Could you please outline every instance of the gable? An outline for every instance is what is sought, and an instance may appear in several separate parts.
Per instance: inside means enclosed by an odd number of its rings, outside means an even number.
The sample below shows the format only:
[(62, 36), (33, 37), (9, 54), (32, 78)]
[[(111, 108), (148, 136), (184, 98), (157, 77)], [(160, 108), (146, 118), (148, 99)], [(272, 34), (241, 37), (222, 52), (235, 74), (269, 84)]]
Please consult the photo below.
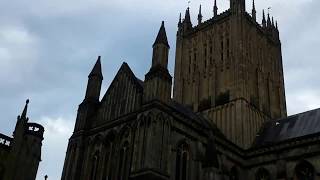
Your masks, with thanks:
[(116, 119), (116, 118), (134, 111), (141, 107), (143, 91), (143, 82), (137, 78), (135, 76), (131, 70), (127, 63), (123, 63), (103, 98), (101, 101), (101, 107), (99, 111), (100, 115), (100, 119), (104, 122), (109, 121)]

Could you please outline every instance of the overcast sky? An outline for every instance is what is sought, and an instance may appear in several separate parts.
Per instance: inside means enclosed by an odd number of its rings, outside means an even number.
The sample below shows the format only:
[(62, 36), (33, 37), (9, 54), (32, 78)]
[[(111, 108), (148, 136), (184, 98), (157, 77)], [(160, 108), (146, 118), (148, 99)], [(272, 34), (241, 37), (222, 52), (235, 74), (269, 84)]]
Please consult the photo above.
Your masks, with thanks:
[[(1, 111), (0, 132), (8, 135), (12, 134), (16, 121), (17, 115), (21, 113), (26, 99), (30, 97), (29, 116), (31, 121), (39, 123), (45, 126), (45, 137), (42, 150), (42, 161), (39, 168), (37, 180), (43, 179), (44, 174), (48, 174), (50, 180), (60, 180), (68, 138), (72, 133), (78, 104), (83, 100), (87, 80), (87, 76), (95, 62), (98, 55), (102, 55), (102, 62), (104, 78), (102, 91), (103, 95), (123, 60), (127, 62), (138, 77), (143, 79), (151, 63), (152, 46), (162, 20), (164, 19), (171, 47), (170, 56), (170, 72), (173, 76), (173, 70), (175, 47), (175, 37), (179, 12), (184, 12), (188, 5), (187, 0), (62, 0), (47, 0), (43, 1), (31, 0), (0, 0), (0, 113)], [(320, 45), (320, 17), (319, 12), (320, 0), (256, 0), (256, 6), (260, 23), (262, 9), (271, 7), (270, 13), (278, 22), (280, 30), (283, 52), (284, 70), (288, 112), (290, 115), (320, 107), (320, 73), (318, 69), (320, 65), (319, 53)], [(204, 19), (208, 19), (212, 17), (213, 0), (192, 0), (190, 5), (193, 24), (195, 24), (199, 5), (202, 4)], [(219, 12), (226, 10), (229, 5), (228, 0), (218, 0)], [(251, 12), (251, 1), (247, 1), (247, 10)]]

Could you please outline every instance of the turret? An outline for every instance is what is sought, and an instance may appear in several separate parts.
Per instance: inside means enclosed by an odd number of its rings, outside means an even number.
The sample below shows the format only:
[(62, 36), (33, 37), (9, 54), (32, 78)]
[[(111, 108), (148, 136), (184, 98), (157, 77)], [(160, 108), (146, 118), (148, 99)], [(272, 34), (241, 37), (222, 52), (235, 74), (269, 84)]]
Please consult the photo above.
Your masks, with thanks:
[(214, 17), (217, 16), (218, 12), (217, 1), (215, 0), (214, 3), (213, 11), (214, 15)]
[(41, 151), (42, 143), (43, 139), (44, 129), (40, 124), (34, 123), (29, 123), (27, 115), (29, 100), (27, 100), (21, 115), (19, 115), (13, 136), (14, 136), (11, 146), (10, 156), (9, 158), (11, 161), (7, 163), (8, 170), (5, 175), (4, 179), (24, 180), (25, 179), (35, 179), (40, 161), (41, 161)]
[(256, 12), (255, 5), (255, 1), (253, 0), (252, 11), (252, 17), (256, 22)]
[(99, 55), (98, 58), (93, 68), (88, 77), (88, 81), (87, 86), (86, 93), (85, 97), (83, 101), (79, 106), (76, 121), (75, 128), (74, 132), (78, 131), (83, 130), (91, 126), (90, 121), (89, 123), (88, 119), (95, 111), (100, 103), (99, 100), (101, 88), (103, 78), (101, 66), (101, 58)]
[(99, 56), (91, 72), (88, 77), (88, 81), (85, 98), (86, 101), (92, 100), (93, 101), (99, 101), (99, 99), (101, 88), (103, 77), (101, 69), (101, 57)]
[(203, 18), (201, 10), (201, 4), (199, 8), (198, 20), (198, 24), (199, 26), (202, 22), (202, 18)]
[(168, 58), (170, 46), (169, 46), (165, 29), (164, 22), (162, 22), (159, 32), (155, 41), (153, 45), (153, 50), (152, 63), (151, 67), (149, 71), (145, 76), (144, 91), (144, 98), (143, 98), (145, 103), (152, 100), (156, 99), (164, 102), (168, 102), (171, 98), (171, 94), (172, 78), (167, 69), (168, 63)]

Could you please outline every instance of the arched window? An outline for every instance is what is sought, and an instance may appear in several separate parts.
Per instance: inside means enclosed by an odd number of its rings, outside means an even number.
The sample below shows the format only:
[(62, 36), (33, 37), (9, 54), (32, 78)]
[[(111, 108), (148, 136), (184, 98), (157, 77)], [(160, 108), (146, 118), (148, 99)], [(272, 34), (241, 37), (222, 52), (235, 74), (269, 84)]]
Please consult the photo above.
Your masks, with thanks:
[(315, 172), (313, 165), (306, 161), (301, 161), (300, 163), (296, 165), (295, 170), (295, 175), (298, 180), (314, 180), (314, 170)]
[(190, 157), (189, 148), (187, 144), (185, 143), (183, 143), (179, 146), (178, 146), (176, 158), (176, 176), (175, 180), (187, 180), (187, 175), (189, 164)]
[(230, 173), (229, 179), (232, 180), (239, 180), (239, 173), (237, 167), (235, 167), (235, 166), (231, 168)]
[(111, 168), (110, 170), (111, 162), (111, 158), (112, 144), (109, 142), (108, 141), (105, 145), (104, 161), (103, 174), (103, 180), (109, 180), (111, 177)]
[(270, 180), (270, 175), (269, 171), (263, 168), (261, 168), (257, 171), (256, 176), (256, 180)]
[(119, 154), (119, 159), (118, 174), (117, 176), (119, 180), (124, 180), (126, 176), (127, 172), (127, 168), (125, 167), (127, 167), (128, 159), (129, 143), (127, 142), (125, 142), (120, 149)]
[(90, 178), (91, 176), (91, 180), (95, 180), (97, 179), (98, 167), (100, 159), (100, 155), (99, 151), (96, 151), (93, 156), (91, 161), (92, 161), (91, 171)]

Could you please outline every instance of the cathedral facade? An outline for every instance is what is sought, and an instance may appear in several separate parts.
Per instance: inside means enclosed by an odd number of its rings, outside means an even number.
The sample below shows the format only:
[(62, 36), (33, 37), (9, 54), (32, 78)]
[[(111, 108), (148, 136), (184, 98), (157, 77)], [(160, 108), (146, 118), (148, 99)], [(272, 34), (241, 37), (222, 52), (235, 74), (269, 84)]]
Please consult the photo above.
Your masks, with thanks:
[(27, 100), (26, 104), (23, 111), (21, 115), (18, 116), (16, 125), (13, 134), (13, 138), (0, 133), (0, 180), (35, 180), (41, 158), (41, 150), (43, 138), (44, 128), (40, 124), (28, 122), (27, 111), (29, 100)]
[(310, 180), (320, 179), (320, 109), (314, 110), (287, 117), (281, 45), (277, 22), (263, 12), (262, 24), (257, 23), (254, 2), (251, 14), (247, 13), (245, 7), (245, 0), (230, 0), (230, 8), (219, 14), (216, 0), (213, 7), (213, 18), (203, 22), (200, 6), (197, 25), (192, 25), (189, 7), (186, 11), (184, 18), (179, 20), (177, 33), (174, 81), (168, 70), (168, 56), (170, 47), (167, 38), (163, 21), (153, 46), (153, 52), (151, 66), (143, 81), (136, 77), (127, 64), (123, 63), (104, 96), (100, 98), (101, 85), (103, 79), (100, 56), (89, 75), (85, 97), (79, 106), (74, 131), (69, 141), (61, 180), (211, 180), (270, 180), (277, 179)]

